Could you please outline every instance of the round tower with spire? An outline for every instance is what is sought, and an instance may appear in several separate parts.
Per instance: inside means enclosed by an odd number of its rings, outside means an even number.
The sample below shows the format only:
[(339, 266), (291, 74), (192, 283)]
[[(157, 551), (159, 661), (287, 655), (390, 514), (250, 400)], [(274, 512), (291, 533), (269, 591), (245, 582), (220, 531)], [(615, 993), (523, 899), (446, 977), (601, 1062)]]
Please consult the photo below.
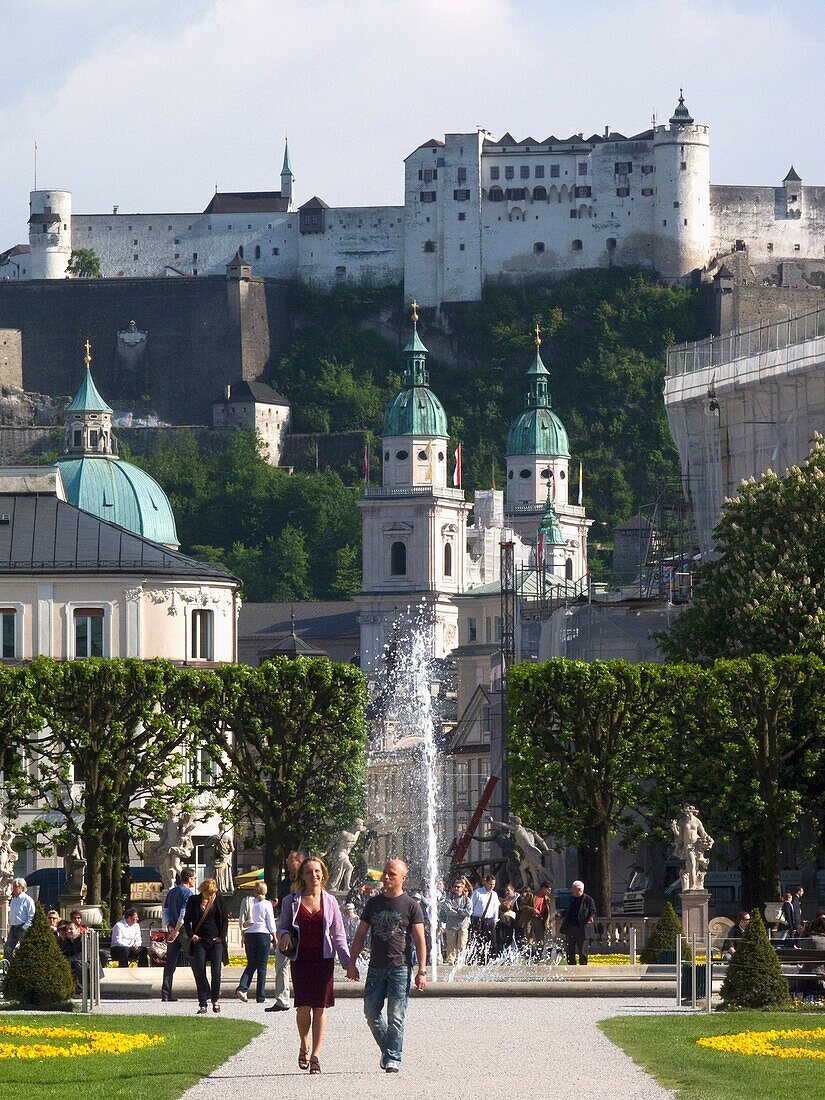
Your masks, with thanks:
[(709, 126), (696, 124), (686, 105), (681, 88), (678, 103), (667, 124), (656, 126), (654, 133), (655, 196), (654, 201), (653, 265), (659, 274), (668, 279), (686, 278), (695, 270), (704, 268), (710, 258), (711, 238), (709, 154)]
[(458, 644), (457, 628), (458, 614), (451, 597), (465, 590), (467, 542), (466, 524), (469, 508), (462, 489), (447, 487), (449, 426), (443, 406), (428, 384), (427, 350), (419, 334), (416, 303), (412, 305), (412, 335), (403, 350), (405, 365), (402, 387), (385, 409), (381, 432), (382, 485), (367, 489), (361, 502), (363, 545), (362, 591), (359, 595), (362, 669), (369, 675), (379, 668), (395, 624), (407, 614), (419, 614), (422, 605), (433, 624), (433, 656), (444, 657)]

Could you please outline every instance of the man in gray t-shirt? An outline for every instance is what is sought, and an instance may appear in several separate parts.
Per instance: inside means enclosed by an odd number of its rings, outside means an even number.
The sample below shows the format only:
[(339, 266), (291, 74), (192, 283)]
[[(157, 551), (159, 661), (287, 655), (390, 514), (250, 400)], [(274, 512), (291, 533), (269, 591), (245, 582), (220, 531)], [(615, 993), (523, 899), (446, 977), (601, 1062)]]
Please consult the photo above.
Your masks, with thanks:
[[(418, 961), (415, 985), (418, 990), (425, 989), (427, 951), (424, 930), (424, 920), (420, 905), (403, 891), (409, 868), (403, 860), (393, 859), (388, 862), (383, 873), (384, 892), (369, 899), (365, 907), (350, 950), (351, 960), (347, 973), (351, 979), (358, 980), (357, 960), (365, 944), (367, 935), (371, 934), (370, 960), (366, 978), (364, 996), (365, 1014), (368, 1024), (381, 1051), (380, 1068), (392, 1074), (400, 1069), (404, 1032), (404, 1024), (412, 975), (411, 948), (414, 942)], [(385, 1001), (387, 1008), (386, 1018), (384, 1014)]]

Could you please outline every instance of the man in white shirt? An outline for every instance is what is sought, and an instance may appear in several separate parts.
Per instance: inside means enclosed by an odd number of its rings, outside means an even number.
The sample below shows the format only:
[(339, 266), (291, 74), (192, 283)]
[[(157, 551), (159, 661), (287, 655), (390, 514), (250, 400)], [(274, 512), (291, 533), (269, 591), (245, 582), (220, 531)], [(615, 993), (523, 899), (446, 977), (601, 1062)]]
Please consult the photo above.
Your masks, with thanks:
[(117, 961), (120, 967), (127, 967), (131, 960), (137, 960), (140, 966), (149, 966), (148, 952), (142, 941), (138, 910), (130, 909), (125, 912), (124, 917), (115, 924), (112, 929), (111, 946), (111, 955), (112, 961)]
[(13, 880), (12, 887), (12, 894), (9, 904), (9, 929), (4, 948), (4, 957), (8, 960), (23, 937), (30, 927), (35, 911), (35, 904), (33, 900), (27, 893), (27, 884), (25, 879), (18, 877)]
[(471, 924), (472, 940), (475, 945), (475, 957), (477, 962), (486, 962), (489, 956), (489, 951), (493, 941), (495, 927), (499, 916), (500, 900), (495, 888), (495, 876), (487, 875), (484, 881), (484, 885), (473, 890), (470, 898), (471, 906)]

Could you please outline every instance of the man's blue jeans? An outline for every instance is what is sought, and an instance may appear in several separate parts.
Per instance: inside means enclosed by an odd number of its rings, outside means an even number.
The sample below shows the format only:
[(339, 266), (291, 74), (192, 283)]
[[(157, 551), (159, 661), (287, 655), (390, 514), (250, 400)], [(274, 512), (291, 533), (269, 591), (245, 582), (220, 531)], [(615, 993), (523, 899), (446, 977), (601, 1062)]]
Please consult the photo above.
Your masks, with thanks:
[[(405, 1018), (411, 981), (411, 968), (405, 965), (384, 968), (370, 967), (367, 972), (364, 994), (364, 1012), (372, 1034), (387, 1060), (401, 1063)], [(387, 1010), (385, 1019), (384, 1012), (385, 1001)]]

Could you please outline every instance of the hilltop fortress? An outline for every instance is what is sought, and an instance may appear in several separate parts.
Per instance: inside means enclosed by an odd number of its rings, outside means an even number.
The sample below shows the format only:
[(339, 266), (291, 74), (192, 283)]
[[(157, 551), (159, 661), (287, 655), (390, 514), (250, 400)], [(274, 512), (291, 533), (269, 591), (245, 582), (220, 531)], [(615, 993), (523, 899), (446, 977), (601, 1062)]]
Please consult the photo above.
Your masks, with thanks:
[(708, 126), (694, 122), (682, 96), (669, 121), (629, 137), (607, 130), (602, 135), (494, 140), (485, 130), (426, 141), (406, 158), (404, 206), (331, 208), (316, 195), (295, 208), (293, 168), (286, 148), (278, 192), (215, 193), (203, 213), (73, 213), (69, 190), (32, 191), (28, 242), (0, 254), (0, 279), (63, 279), (72, 249), (94, 249), (106, 278), (221, 275), (236, 254), (260, 276), (277, 279), (301, 278), (327, 285), (346, 279), (404, 282), (405, 295), (427, 306), (479, 300), (485, 280), (546, 281), (581, 270), (618, 265), (642, 265), (673, 281), (712, 275), (727, 261), (743, 281), (788, 283), (787, 264), (797, 286), (825, 287), (825, 187), (806, 186), (792, 167), (779, 186), (717, 186), (710, 183)]

